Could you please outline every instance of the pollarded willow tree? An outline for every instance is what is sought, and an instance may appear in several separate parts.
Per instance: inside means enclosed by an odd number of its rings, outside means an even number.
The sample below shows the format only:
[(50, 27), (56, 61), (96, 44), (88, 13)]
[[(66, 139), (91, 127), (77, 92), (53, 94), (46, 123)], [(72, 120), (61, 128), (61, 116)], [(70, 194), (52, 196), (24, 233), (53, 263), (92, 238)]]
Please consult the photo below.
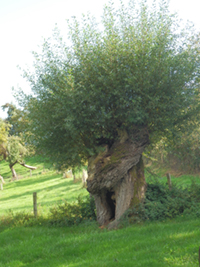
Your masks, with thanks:
[(156, 142), (161, 137), (175, 134), (197, 121), (199, 114), (199, 68), (200, 58), (198, 42), (199, 38), (191, 26), (181, 31), (177, 18), (169, 13), (168, 6), (164, 1), (156, 2), (149, 8), (144, 0), (136, 7), (133, 0), (126, 7), (122, 2), (118, 10), (111, 3), (104, 10), (100, 27), (91, 16), (86, 17), (80, 22), (75, 19), (69, 24), (69, 33), (70, 45), (64, 44), (58, 34), (54, 35), (53, 43), (50, 39), (44, 42), (42, 53), (35, 53), (35, 73), (25, 72), (25, 76), (31, 83), (33, 94), (25, 97), (23, 103), (29, 111), (29, 120), (31, 129), (35, 137), (35, 144), (50, 156), (52, 160), (62, 166), (76, 166), (83, 163), (88, 162), (88, 174), (87, 189), (94, 196), (96, 205), (98, 222), (102, 225), (111, 222), (110, 227), (114, 226), (126, 209), (139, 202), (144, 198), (146, 186), (142, 158), (142, 153), (149, 142)]

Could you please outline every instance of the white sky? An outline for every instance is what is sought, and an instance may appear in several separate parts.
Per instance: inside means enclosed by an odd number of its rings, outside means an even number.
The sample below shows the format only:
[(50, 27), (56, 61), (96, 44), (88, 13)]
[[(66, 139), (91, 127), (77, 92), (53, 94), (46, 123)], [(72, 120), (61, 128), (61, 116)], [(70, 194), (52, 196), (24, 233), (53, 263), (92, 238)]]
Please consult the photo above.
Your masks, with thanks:
[[(33, 59), (31, 53), (33, 51), (38, 50), (38, 45), (42, 44), (43, 37), (49, 37), (56, 23), (61, 30), (62, 34), (65, 35), (66, 23), (66, 19), (69, 19), (73, 16), (79, 17), (82, 13), (86, 13), (89, 11), (97, 17), (102, 14), (103, 7), (109, 0), (0, 0), (0, 107), (6, 103), (16, 102), (15, 101), (12, 95), (12, 87), (13, 85), (16, 89), (19, 85), (23, 90), (28, 91), (28, 86), (25, 81), (21, 76), (21, 72), (18, 70), (17, 65), (26, 69), (26, 65), (31, 66)], [(184, 19), (193, 21), (197, 28), (200, 30), (200, 0), (171, 0), (170, 5), (172, 11), (177, 11), (180, 17)], [(0, 117), (4, 118), (7, 115), (0, 109)]]

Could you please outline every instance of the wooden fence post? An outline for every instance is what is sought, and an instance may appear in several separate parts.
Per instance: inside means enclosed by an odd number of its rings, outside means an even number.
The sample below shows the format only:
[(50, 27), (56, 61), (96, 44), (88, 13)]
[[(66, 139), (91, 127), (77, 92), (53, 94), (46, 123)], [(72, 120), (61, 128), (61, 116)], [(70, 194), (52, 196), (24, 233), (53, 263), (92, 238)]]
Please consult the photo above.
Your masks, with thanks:
[(37, 217), (37, 192), (33, 192), (33, 206), (34, 216)]
[(166, 175), (167, 177), (169, 189), (170, 191), (172, 188), (171, 177), (170, 173), (167, 173)]
[(200, 267), (200, 246), (199, 248), (199, 267)]

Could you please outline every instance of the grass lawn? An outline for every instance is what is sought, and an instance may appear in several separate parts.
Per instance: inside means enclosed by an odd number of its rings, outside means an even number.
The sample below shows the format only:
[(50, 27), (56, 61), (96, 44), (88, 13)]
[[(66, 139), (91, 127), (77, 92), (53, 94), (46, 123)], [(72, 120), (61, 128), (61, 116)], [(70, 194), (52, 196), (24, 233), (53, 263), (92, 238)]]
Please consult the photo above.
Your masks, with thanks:
[(32, 176), (30, 178), (30, 171), (23, 167), (19, 165), (16, 165), (16, 170), (19, 175), (20, 180), (11, 182), (11, 173), (6, 162), (0, 163), (0, 173), (4, 178), (6, 183), (4, 186), (4, 190), (0, 191), (0, 215), (4, 214), (10, 210), (14, 212), (22, 211), (31, 212), (33, 211), (33, 192), (37, 192), (37, 196), (38, 210), (39, 213), (45, 213), (48, 211), (49, 207), (64, 200), (71, 202), (76, 201), (78, 195), (85, 196), (88, 194), (87, 190), (82, 187), (81, 181), (74, 183), (72, 178), (64, 179), (62, 173), (58, 174), (50, 169), (45, 169), (43, 165), (38, 160), (37, 158), (26, 162), (29, 165), (37, 166), (37, 170), (32, 172)]
[[(200, 176), (196, 175), (182, 175), (178, 177), (171, 175), (171, 179), (172, 185), (177, 185), (181, 187), (185, 188), (191, 185), (192, 182), (194, 182), (198, 184), (200, 184)], [(159, 179), (160, 182), (168, 184), (167, 183), (167, 177), (165, 175), (159, 176), (161, 175), (151, 174), (147, 171), (145, 173), (145, 177), (147, 182), (151, 182), (155, 180), (153, 179)]]
[(199, 266), (198, 261), (198, 251), (200, 243), (200, 227), (199, 220), (194, 219), (181, 221), (177, 219), (170, 222), (152, 223), (141, 225), (136, 225), (122, 229), (110, 231), (99, 229), (95, 223), (66, 228), (30, 227), (18, 227), (0, 230), (0, 267), (18, 267), (22, 266), (31, 267), (72, 267), (119, 266), (142, 267), (185, 266), (192, 267)]
[[(198, 252), (200, 244), (200, 219), (179, 217), (170, 221), (139, 224), (120, 229), (109, 231), (105, 229), (100, 229), (95, 222), (90, 222), (71, 227), (47, 227), (42, 226), (24, 227), (0, 227), (0, 267), (74, 267), (128, 266), (133, 267), (149, 267), (182, 266), (195, 267), (199, 266), (198, 259)], [(32, 212), (32, 192), (38, 192), (38, 200), (39, 214), (45, 213), (52, 205), (65, 199), (68, 201), (75, 201), (80, 194), (84, 196), (88, 194), (86, 190), (82, 188), (81, 182), (74, 183), (72, 179), (63, 179), (62, 174), (58, 174), (54, 172), (47, 166), (44, 167), (42, 163), (36, 158), (26, 162), (30, 165), (34, 165), (38, 167), (36, 174), (31, 177), (25, 168), (19, 166), (15, 169), (21, 176), (20, 181), (10, 182), (10, 178), (11, 174), (5, 162), (0, 162), (0, 173), (5, 179), (6, 183), (3, 191), (0, 191), (0, 215), (5, 214), (10, 208), (13, 212), (24, 211)], [(187, 186), (191, 181), (191, 177), (185, 176), (171, 179), (180, 185)], [(195, 181), (200, 182), (197, 176)], [(163, 178), (163, 182), (166, 182), (166, 178)]]

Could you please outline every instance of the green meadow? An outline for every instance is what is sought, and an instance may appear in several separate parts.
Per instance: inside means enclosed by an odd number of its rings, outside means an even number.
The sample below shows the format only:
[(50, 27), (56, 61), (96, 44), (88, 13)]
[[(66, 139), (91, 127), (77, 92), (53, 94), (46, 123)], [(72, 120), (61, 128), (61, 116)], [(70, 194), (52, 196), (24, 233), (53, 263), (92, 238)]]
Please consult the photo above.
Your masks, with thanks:
[(16, 165), (16, 171), (19, 175), (19, 181), (11, 181), (11, 173), (6, 162), (0, 163), (0, 172), (4, 179), (6, 183), (4, 186), (4, 190), (0, 192), (0, 202), (1, 204), (0, 215), (5, 213), (11, 210), (14, 212), (24, 211), (27, 212), (32, 212), (33, 208), (33, 192), (37, 192), (38, 211), (41, 213), (48, 211), (49, 207), (64, 200), (70, 201), (71, 202), (76, 201), (78, 195), (85, 196), (88, 194), (85, 188), (83, 188), (81, 182), (74, 183), (72, 178), (70, 179), (63, 178), (63, 173), (57, 173), (47, 166), (43, 165), (41, 162), (37, 162), (38, 158), (34, 160), (32, 159), (26, 163), (29, 165), (37, 166), (37, 169), (33, 171), (31, 177), (29, 170), (19, 165)]
[[(99, 228), (96, 222), (92, 221), (87, 221), (76, 226), (69, 227), (47, 226), (42, 225), (30, 226), (20, 226), (0, 225), (0, 267), (46, 267), (66, 267), (123, 266), (159, 267), (168, 266), (186, 266), (191, 267), (199, 266), (198, 259), (198, 255), (200, 243), (200, 222), (199, 218), (181, 217), (175, 219), (158, 222), (141, 223), (110, 231)], [(0, 218), (12, 211), (13, 213), (24, 212), (33, 213), (33, 192), (37, 192), (38, 200), (38, 208), (39, 216), (47, 214), (50, 207), (65, 200), (72, 203), (80, 195), (84, 198), (88, 194), (86, 189), (82, 187), (81, 181), (74, 182), (72, 178), (64, 179), (62, 173), (57, 173), (51, 169), (51, 165), (44, 165), (40, 158), (33, 158), (27, 161), (27, 164), (37, 166), (37, 170), (33, 171), (30, 177), (30, 171), (20, 166), (16, 167), (16, 170), (19, 175), (19, 181), (11, 181), (11, 174), (7, 165), (4, 161), (0, 163), (0, 173), (5, 179), (4, 191), (0, 191)], [(185, 187), (191, 183), (192, 176), (177, 177), (179, 178), (172, 177), (172, 183), (178, 183)], [(162, 177), (163, 182), (166, 182), (166, 178)], [(197, 183), (199, 178), (195, 177)]]

